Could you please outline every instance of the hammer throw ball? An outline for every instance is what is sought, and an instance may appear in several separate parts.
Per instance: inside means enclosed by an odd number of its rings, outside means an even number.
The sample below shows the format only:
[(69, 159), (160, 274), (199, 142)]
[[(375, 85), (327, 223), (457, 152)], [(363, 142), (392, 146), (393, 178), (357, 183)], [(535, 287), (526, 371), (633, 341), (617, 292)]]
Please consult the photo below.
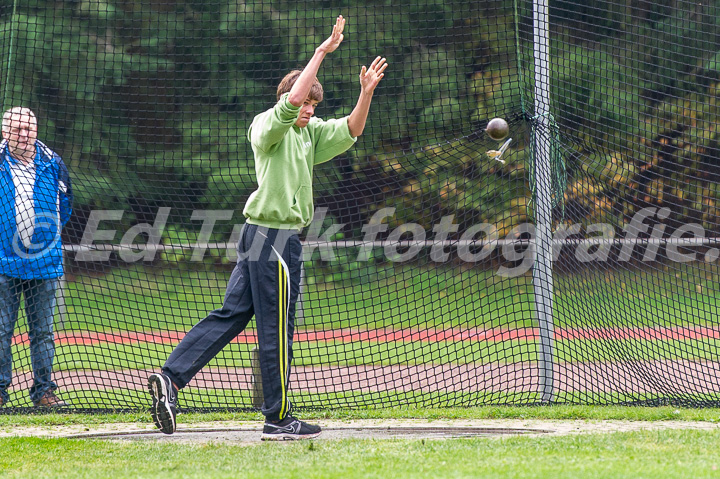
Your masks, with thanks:
[(509, 133), (509, 128), (508, 124), (504, 119), (500, 118), (494, 118), (488, 122), (486, 129), (487, 134), (493, 139), (497, 141), (500, 141), (507, 137)]

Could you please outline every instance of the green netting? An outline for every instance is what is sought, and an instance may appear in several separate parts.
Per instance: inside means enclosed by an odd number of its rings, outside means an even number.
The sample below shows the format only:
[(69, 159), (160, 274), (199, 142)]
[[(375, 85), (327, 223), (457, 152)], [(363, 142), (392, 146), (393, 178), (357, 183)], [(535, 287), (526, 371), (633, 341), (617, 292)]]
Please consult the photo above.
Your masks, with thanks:
[[(108, 411), (149, 407), (147, 376), (159, 369), (186, 332), (221, 303), (235, 261), (245, 202), (258, 185), (247, 129), (256, 115), (274, 106), (277, 83), (290, 70), (303, 67), (330, 31), (338, 13), (348, 18), (342, 46), (325, 59), (318, 75), (326, 94), (315, 115), (327, 119), (348, 116), (358, 100), (360, 68), (381, 54), (390, 65), (373, 99), (365, 131), (352, 149), (314, 170), (315, 222), (302, 233), (305, 261), (293, 343), (291, 395), (295, 407), (360, 408), (415, 404), (433, 407), (536, 403), (716, 405), (719, 399), (718, 248), (718, 168), (719, 2), (551, 1), (542, 17), (540, 2), (445, 0), (343, 2), (114, 0), (42, 1), (0, 1), (0, 76), (5, 109), (24, 105), (37, 115), (40, 140), (64, 159), (72, 178), (73, 214), (63, 230), (64, 269), (53, 317), (55, 352), (52, 377), (70, 410)], [(254, 408), (259, 402), (252, 362), (257, 336), (253, 322), (180, 392), (181, 408), (204, 410)], [(12, 341), (12, 375), (6, 411), (30, 409), (33, 368), (26, 308), (21, 303)], [(498, 159), (486, 154), (502, 146), (483, 131), (494, 116), (508, 120), (512, 141)], [(9, 221), (1, 248), (10, 255), (15, 224)], [(6, 195), (13, 177), (3, 169)]]

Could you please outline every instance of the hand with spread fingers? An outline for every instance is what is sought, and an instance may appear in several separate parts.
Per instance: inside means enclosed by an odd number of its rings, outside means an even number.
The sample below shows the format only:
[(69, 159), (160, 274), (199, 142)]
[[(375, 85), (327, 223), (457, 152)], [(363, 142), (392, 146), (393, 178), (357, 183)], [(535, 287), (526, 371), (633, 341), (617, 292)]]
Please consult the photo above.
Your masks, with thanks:
[(356, 105), (348, 119), (348, 126), (351, 136), (358, 137), (363, 133), (367, 119), (369, 109), (375, 89), (384, 76), (384, 72), (388, 65), (384, 57), (377, 56), (369, 67), (363, 66), (359, 76), (361, 87), (361, 91)]
[(296, 81), (293, 83), (288, 100), (293, 106), (301, 106), (306, 102), (308, 94), (312, 86), (317, 80), (317, 73), (326, 55), (336, 50), (344, 38), (343, 31), (347, 20), (340, 14), (336, 19), (331, 35), (321, 44), (316, 48), (313, 56), (302, 71)]
[(336, 23), (333, 27), (332, 35), (317, 48), (325, 53), (330, 53), (336, 50), (344, 38), (343, 32), (346, 20), (341, 14), (337, 18)]
[(361, 85), (362, 92), (372, 93), (380, 81), (384, 76), (384, 72), (388, 65), (385, 58), (377, 56), (368, 69), (363, 64), (359, 77)]

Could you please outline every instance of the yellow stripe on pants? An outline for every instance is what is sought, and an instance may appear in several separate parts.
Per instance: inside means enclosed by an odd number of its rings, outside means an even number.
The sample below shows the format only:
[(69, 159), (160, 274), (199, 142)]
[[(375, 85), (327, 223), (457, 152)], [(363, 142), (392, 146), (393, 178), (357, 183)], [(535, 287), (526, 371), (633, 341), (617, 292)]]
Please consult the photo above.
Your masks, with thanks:
[(286, 316), (287, 306), (287, 274), (284, 270), (282, 262), (278, 260), (279, 298), (279, 309), (278, 313), (279, 319), (279, 339), (280, 343), (279, 354), (279, 362), (281, 381), (281, 408), (279, 414), (279, 418), (284, 418), (287, 413), (287, 390), (286, 392), (287, 379), (286, 375), (287, 371), (287, 320)]

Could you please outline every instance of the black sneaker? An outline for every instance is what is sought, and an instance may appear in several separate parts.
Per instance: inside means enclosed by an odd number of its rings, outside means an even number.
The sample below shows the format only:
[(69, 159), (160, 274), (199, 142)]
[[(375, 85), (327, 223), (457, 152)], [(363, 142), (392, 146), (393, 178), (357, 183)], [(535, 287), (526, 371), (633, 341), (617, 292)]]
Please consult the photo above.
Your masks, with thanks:
[(310, 425), (291, 416), (288, 416), (284, 419), (276, 424), (266, 420), (263, 430), (261, 440), (292, 440), (311, 439), (319, 436), (321, 432), (321, 427), (314, 425)]
[(151, 411), (152, 418), (156, 426), (165, 434), (171, 434), (175, 432), (176, 428), (176, 411), (177, 391), (174, 387), (170, 379), (163, 373), (149, 375), (148, 381), (148, 387), (153, 400)]

